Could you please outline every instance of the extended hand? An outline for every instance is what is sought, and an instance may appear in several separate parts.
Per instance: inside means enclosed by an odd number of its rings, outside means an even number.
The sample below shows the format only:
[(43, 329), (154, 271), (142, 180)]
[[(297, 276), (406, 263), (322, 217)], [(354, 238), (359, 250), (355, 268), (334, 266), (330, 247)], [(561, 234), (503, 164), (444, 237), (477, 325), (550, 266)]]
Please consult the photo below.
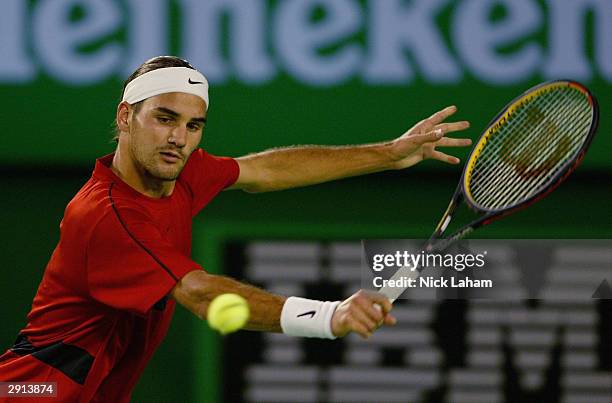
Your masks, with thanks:
[(392, 309), (392, 305), (386, 297), (379, 293), (371, 291), (360, 290), (341, 303), (337, 308), (332, 318), (332, 332), (337, 337), (342, 337), (351, 332), (357, 332), (363, 339), (368, 339), (376, 329), (383, 325), (395, 325), (396, 319), (389, 313)]
[(402, 169), (414, 165), (423, 160), (428, 159), (434, 159), (453, 164), (457, 164), (461, 161), (455, 157), (436, 150), (437, 146), (446, 147), (461, 147), (471, 145), (471, 140), (466, 138), (457, 139), (444, 137), (445, 133), (464, 130), (470, 127), (469, 122), (465, 121), (446, 123), (441, 123), (458, 110), (455, 106), (450, 106), (437, 112), (428, 118), (421, 121), (401, 136), (391, 143), (391, 151), (392, 157), (395, 162), (394, 167), (398, 169)]

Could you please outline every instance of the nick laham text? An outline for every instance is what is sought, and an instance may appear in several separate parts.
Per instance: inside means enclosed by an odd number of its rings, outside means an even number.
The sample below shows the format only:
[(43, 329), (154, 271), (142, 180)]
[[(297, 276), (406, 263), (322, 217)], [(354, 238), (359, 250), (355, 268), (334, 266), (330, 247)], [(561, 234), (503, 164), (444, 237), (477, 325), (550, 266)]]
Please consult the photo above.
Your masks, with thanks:
[(381, 277), (375, 277), (373, 280), (374, 287), (379, 288), (383, 287), (388, 288), (493, 288), (493, 281), (488, 279), (473, 279), (468, 276), (461, 278), (449, 277), (451, 278), (430, 277), (420, 277), (416, 278), (406, 277), (400, 277), (396, 279), (384, 279)]

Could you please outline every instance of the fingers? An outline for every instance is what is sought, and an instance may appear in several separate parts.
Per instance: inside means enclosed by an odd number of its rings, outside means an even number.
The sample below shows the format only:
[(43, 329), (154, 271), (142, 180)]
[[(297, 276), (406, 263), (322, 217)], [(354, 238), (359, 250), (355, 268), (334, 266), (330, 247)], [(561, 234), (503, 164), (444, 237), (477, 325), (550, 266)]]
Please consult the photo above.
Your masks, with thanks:
[(444, 133), (442, 129), (436, 129), (423, 134), (418, 134), (412, 135), (407, 139), (411, 142), (416, 145), (422, 145), (429, 142), (434, 142), (439, 140), (443, 137)]
[(381, 306), (376, 303), (371, 303), (369, 299), (361, 299), (357, 301), (362, 311), (370, 322), (378, 326), (379, 323), (382, 323), (385, 314), (383, 312)]
[(342, 331), (335, 334), (343, 336), (350, 332), (354, 332), (360, 335), (361, 337), (366, 339), (370, 337), (379, 326), (379, 324), (371, 319), (361, 310), (355, 308), (355, 305), (352, 306), (349, 304), (345, 306), (339, 306), (337, 310), (334, 314), (340, 317), (340, 324)]
[(355, 322), (354, 326), (352, 330), (355, 334), (356, 333), (362, 338), (366, 340), (370, 338), (373, 334), (375, 328), (369, 328), (363, 324), (359, 322)]
[(435, 146), (448, 147), (461, 147), (468, 146), (472, 144), (472, 140), (470, 139), (464, 138), (458, 139), (456, 138), (442, 137)]
[(397, 323), (397, 319), (393, 316), (389, 314), (387, 314), (384, 319), (383, 324), (387, 326), (393, 326)]
[(370, 337), (380, 326), (385, 325), (393, 326), (396, 322), (395, 318), (389, 314), (392, 308), (390, 301), (383, 295), (377, 292), (361, 290), (350, 297), (339, 305), (332, 319), (332, 328), (335, 328), (334, 334), (343, 336), (350, 332), (354, 332), (366, 339)]
[(434, 159), (451, 164), (458, 164), (460, 163), (460, 159), (456, 157), (452, 156), (436, 150), (433, 150), (430, 155), (429, 158)]
[(448, 133), (465, 130), (470, 127), (470, 123), (467, 121), (460, 121), (457, 122), (437, 124), (433, 129), (423, 134), (414, 134), (409, 137), (414, 144), (421, 145), (428, 142), (438, 141), (440, 146), (468, 146), (472, 143), (470, 139), (449, 139), (443, 136)]
[(426, 120), (431, 127), (437, 125), (445, 120), (452, 115), (457, 111), (457, 107), (453, 105), (445, 108), (435, 113), (428, 118)]
[(471, 124), (467, 121), (457, 121), (459, 122), (454, 122), (437, 124), (434, 128), (435, 129), (442, 129), (443, 132), (446, 133), (465, 130), (469, 128)]
[[(396, 318), (390, 314), (388, 312), (386, 315), (385, 313), (383, 320), (381, 320), (378, 324), (379, 327), (383, 325), (383, 324), (389, 326), (394, 326), (397, 322)], [(379, 304), (374, 304), (374, 307), (382, 313), (382, 309)]]
[(369, 292), (368, 295), (371, 299), (373, 303), (373, 306), (377, 307), (379, 307), (375, 309), (382, 309), (383, 314), (388, 314), (392, 309), (392, 305), (388, 298), (382, 294), (378, 292)]
[(373, 333), (380, 326), (379, 324), (383, 321), (382, 314), (380, 320), (376, 320), (371, 317), (363, 310), (356, 310), (353, 312), (352, 319), (354, 320), (355, 330), (356, 333), (365, 338), (369, 338)]

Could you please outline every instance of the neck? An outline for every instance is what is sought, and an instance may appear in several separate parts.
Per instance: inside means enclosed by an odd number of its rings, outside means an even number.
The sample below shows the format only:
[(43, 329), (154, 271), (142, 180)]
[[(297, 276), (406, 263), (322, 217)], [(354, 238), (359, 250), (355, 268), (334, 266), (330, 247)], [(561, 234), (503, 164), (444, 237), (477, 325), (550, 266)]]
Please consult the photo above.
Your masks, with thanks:
[(115, 152), (112, 163), (110, 168), (121, 180), (140, 193), (153, 198), (160, 198), (169, 196), (172, 194), (176, 181), (166, 181), (152, 177), (141, 167), (136, 164), (133, 159), (121, 151), (121, 147), (118, 146)]

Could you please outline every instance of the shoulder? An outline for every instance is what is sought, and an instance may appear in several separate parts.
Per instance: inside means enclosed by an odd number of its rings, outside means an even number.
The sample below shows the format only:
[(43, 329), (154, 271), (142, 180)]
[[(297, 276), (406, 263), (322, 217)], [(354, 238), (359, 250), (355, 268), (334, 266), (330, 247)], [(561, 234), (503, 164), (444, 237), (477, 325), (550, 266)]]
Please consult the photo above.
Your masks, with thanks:
[(106, 220), (115, 221), (119, 223), (122, 216), (125, 219), (149, 220), (150, 218), (145, 209), (130, 197), (119, 190), (112, 181), (103, 181), (90, 179), (80, 190), (69, 203), (66, 209), (62, 225), (64, 227), (70, 228), (84, 235), (96, 228), (101, 221)]
[(192, 153), (183, 170), (178, 180), (191, 181), (195, 179), (202, 182), (209, 182), (214, 183), (218, 181), (223, 183), (224, 186), (228, 186), (226, 182), (232, 182), (228, 184), (231, 184), (235, 181), (238, 175), (239, 171), (238, 163), (234, 158), (222, 156), (218, 156), (210, 154), (200, 147)]
[(198, 148), (191, 154), (187, 162), (183, 171), (187, 171), (191, 168), (198, 165), (203, 166), (213, 167), (217, 170), (224, 167), (221, 165), (238, 165), (235, 159), (230, 157), (224, 156), (219, 156), (211, 154), (201, 148)]
[(201, 148), (197, 148), (189, 157), (181, 174), (181, 176), (188, 174), (195, 169), (202, 166), (206, 164), (211, 157), (205, 150)]
[(99, 216), (104, 215), (106, 211), (109, 211), (111, 207), (109, 195), (109, 191), (111, 184), (110, 182), (104, 182), (91, 178), (77, 193), (67, 205), (64, 217), (64, 221), (90, 224)]

